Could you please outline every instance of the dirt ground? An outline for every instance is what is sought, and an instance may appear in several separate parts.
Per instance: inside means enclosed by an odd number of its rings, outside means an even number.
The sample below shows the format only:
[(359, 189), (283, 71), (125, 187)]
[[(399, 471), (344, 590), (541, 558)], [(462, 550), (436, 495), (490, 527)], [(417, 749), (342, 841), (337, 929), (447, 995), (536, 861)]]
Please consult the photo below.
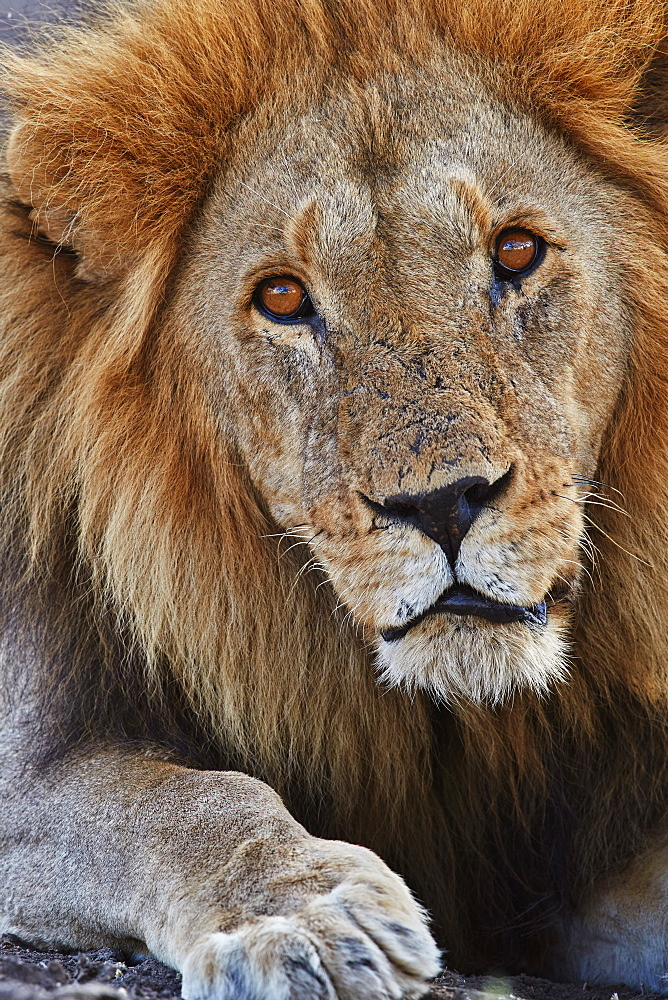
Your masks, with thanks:
[[(152, 958), (131, 965), (124, 956), (109, 949), (86, 953), (43, 953), (30, 950), (9, 934), (0, 938), (0, 1000), (178, 1000), (180, 996), (180, 975)], [(505, 980), (482, 977), (464, 978), (448, 971), (438, 979), (426, 1000), (652, 1000), (652, 994), (640, 993), (620, 987), (597, 987), (586, 984), (561, 984), (524, 976), (515, 977)]]
[[(46, 953), (32, 951), (10, 936), (0, 937), (0, 1000), (169, 1000), (180, 997), (180, 975), (155, 960), (148, 959), (137, 964), (127, 964), (123, 956), (108, 949), (84, 954)], [(447, 973), (440, 977), (429, 996), (429, 1000), (562, 1000), (651, 1000), (651, 994), (640, 994), (622, 987), (593, 987), (586, 984), (560, 984), (524, 976), (501, 980), (479, 977), (462, 978), (455, 973)], [(30, 42), (31, 26), (40, 22), (76, 19), (82, 11), (95, 8), (95, 0), (0, 0), (0, 40), (13, 44)]]

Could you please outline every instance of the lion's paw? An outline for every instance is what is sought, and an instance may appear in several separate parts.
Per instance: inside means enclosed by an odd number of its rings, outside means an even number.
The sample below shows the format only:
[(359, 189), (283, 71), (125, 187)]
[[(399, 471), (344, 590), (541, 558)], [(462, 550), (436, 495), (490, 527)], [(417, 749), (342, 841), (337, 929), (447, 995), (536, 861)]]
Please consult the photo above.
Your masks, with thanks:
[(439, 971), (439, 952), (428, 930), (424, 914), (411, 897), (403, 882), (388, 870), (386, 876), (370, 883), (361, 877), (346, 879), (331, 892), (311, 900), (303, 909), (289, 915), (260, 918), (239, 928), (235, 933), (213, 933), (200, 940), (184, 963), (182, 994), (185, 1000), (396, 1000), (421, 997), (428, 989), (427, 981)]

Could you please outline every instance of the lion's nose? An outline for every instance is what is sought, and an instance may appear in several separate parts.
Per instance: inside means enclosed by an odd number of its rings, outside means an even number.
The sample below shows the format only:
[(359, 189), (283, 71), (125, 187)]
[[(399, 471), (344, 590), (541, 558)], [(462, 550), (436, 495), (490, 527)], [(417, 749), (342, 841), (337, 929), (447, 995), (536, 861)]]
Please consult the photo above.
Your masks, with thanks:
[(443, 549), (450, 563), (454, 566), (462, 542), (476, 517), (504, 488), (510, 475), (510, 470), (493, 482), (482, 476), (466, 476), (449, 485), (424, 494), (400, 494), (388, 497), (380, 504), (372, 504), (376, 509), (393, 518), (412, 524), (432, 539)]

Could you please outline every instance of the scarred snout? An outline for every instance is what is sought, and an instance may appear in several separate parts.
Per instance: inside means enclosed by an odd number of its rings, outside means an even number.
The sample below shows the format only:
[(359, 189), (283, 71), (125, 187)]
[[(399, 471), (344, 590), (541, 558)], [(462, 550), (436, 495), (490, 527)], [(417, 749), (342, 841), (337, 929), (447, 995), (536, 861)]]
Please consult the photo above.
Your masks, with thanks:
[[(477, 466), (466, 463), (449, 483), (446, 478), (456, 460), (431, 468), (422, 481), (441, 482), (433, 490), (374, 493), (368, 488), (351, 491), (344, 502), (347, 522), (336, 505), (345, 528), (336, 536), (320, 534), (312, 545), (339, 595), (376, 646), (383, 678), (392, 684), (425, 687), (440, 699), (500, 700), (512, 690), (529, 685), (540, 691), (565, 674), (564, 636), (570, 608), (564, 597), (578, 576), (578, 547), (582, 529), (581, 511), (570, 495), (574, 487), (565, 463), (552, 458), (537, 467), (509, 448), (507, 461), (479, 462)], [(382, 466), (382, 479), (388, 481), (388, 464)], [(417, 462), (413, 463), (411, 480), (415, 483)], [(448, 445), (441, 439), (435, 451)]]
[(361, 494), (362, 499), (375, 512), (389, 521), (412, 526), (437, 543), (445, 554), (454, 577), (452, 585), (448, 586), (432, 605), (400, 625), (381, 630), (381, 637), (388, 642), (396, 642), (405, 637), (409, 631), (422, 623), (428, 616), (448, 614), (463, 617), (478, 617), (501, 624), (515, 622), (535, 626), (544, 626), (547, 621), (547, 609), (545, 600), (529, 607), (502, 603), (460, 581), (456, 563), (462, 543), (476, 519), (483, 510), (490, 508), (496, 498), (500, 498), (512, 475), (512, 467), (492, 482), (483, 476), (465, 476), (444, 487), (422, 494), (400, 494), (386, 498), (383, 502), (374, 501)]

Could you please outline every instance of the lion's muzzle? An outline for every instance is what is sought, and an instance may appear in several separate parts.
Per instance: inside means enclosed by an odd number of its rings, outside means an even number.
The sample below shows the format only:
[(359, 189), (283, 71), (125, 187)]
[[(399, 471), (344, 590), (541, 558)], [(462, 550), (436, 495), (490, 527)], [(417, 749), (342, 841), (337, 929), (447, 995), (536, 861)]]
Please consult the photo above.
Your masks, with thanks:
[[(445, 554), (454, 574), (457, 557), (464, 538), (478, 515), (500, 496), (509, 481), (513, 470), (509, 469), (492, 482), (480, 475), (469, 475), (460, 478), (451, 484), (424, 494), (404, 494), (388, 497), (380, 504), (361, 494), (362, 499), (377, 513), (393, 521), (411, 525), (436, 542)], [(455, 583), (444, 591), (432, 605), (400, 625), (381, 631), (383, 640), (390, 642), (399, 640), (428, 616), (447, 613), (459, 616), (477, 616), (496, 623), (518, 622), (535, 626), (544, 626), (547, 621), (546, 601), (530, 606), (501, 603), (462, 583)]]

